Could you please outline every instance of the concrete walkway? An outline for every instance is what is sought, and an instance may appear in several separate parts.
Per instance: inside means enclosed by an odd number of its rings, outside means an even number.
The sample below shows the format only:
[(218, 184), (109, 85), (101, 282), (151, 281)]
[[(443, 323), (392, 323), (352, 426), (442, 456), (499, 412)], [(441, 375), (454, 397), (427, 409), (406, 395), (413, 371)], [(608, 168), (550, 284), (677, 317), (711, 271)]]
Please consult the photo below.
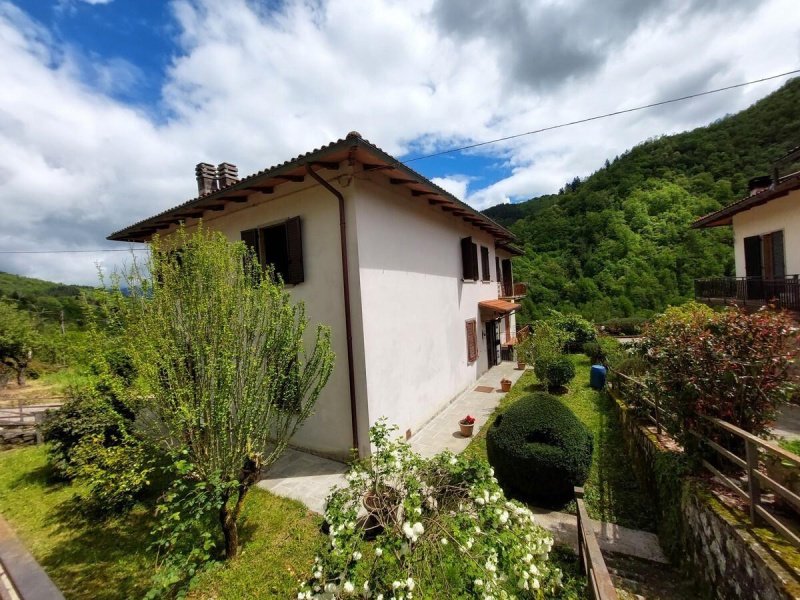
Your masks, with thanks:
[[(643, 531), (631, 529), (614, 524), (591, 520), (592, 526), (602, 551), (622, 554), (654, 562), (667, 564), (668, 562), (660, 546), (658, 538), (655, 534)], [(538, 508), (532, 508), (537, 523), (550, 532), (558, 543), (571, 547), (577, 554), (577, 520), (575, 515)]]
[[(505, 394), (500, 389), (500, 380), (505, 377), (515, 382), (524, 372), (516, 369), (516, 363), (505, 362), (488, 371), (410, 438), (409, 442), (414, 450), (427, 457), (432, 456), (446, 449), (458, 453), (466, 448), (471, 438), (465, 438), (460, 435), (458, 421), (468, 414), (476, 417), (475, 432), (481, 428)], [(313, 511), (322, 514), (326, 498), (334, 486), (345, 485), (344, 473), (348, 470), (345, 464), (289, 448), (256, 485), (275, 494), (300, 501)], [(479, 387), (492, 388), (489, 392), (474, 391)]]
[[(489, 370), (478, 380), (410, 438), (409, 443), (414, 450), (424, 457), (431, 457), (446, 449), (459, 454), (469, 445), (471, 438), (465, 438), (460, 434), (459, 421), (469, 414), (476, 418), (474, 429), (475, 433), (485, 424), (505, 394), (500, 391), (500, 380), (506, 378), (515, 383), (524, 372), (516, 368), (516, 363), (504, 362)], [(491, 388), (491, 392), (475, 391), (478, 387)]]
[(779, 437), (785, 438), (789, 440), (800, 438), (800, 406), (792, 404), (785, 404), (780, 409), (773, 428), (772, 433)]

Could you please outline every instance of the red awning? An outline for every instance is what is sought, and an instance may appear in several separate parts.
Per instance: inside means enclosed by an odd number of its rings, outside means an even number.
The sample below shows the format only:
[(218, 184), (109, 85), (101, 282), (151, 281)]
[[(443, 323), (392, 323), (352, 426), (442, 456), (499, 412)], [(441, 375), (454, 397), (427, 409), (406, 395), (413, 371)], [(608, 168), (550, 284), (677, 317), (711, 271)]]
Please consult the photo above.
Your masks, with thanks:
[(479, 302), (479, 307), (482, 309), (486, 309), (505, 314), (517, 310), (522, 306), (519, 304), (500, 299)]

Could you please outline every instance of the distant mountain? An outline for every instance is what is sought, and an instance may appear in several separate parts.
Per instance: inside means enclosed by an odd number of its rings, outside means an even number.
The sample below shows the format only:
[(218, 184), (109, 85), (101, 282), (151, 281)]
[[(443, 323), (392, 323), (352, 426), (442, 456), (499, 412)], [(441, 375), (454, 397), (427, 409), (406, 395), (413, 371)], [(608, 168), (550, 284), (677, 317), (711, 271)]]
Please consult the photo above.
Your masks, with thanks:
[(512, 230), (519, 238), (526, 255), (515, 260), (515, 279), (529, 282), (529, 293), (523, 302), (523, 320), (543, 316), (549, 308), (575, 311), (597, 321), (620, 316), (647, 315), (692, 297), (694, 278), (734, 273), (731, 229), (727, 228), (699, 231), (688, 229), (692, 220), (746, 195), (748, 178), (769, 173), (774, 160), (800, 144), (800, 78), (788, 81), (782, 88), (741, 112), (692, 131), (645, 141), (612, 161), (584, 180), (576, 178), (556, 194), (537, 197), (521, 203), (501, 205), (487, 209), (484, 213)]

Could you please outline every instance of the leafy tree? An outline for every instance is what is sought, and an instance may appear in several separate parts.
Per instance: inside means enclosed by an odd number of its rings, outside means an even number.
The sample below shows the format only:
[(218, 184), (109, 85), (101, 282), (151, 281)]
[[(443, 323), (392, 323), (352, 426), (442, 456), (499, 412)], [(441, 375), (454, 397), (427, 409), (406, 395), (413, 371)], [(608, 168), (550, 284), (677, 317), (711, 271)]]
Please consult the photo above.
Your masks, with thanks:
[[(119, 320), (128, 334), (131, 355), (144, 388), (145, 406), (150, 421), (149, 434), (181, 465), (180, 477), (198, 483), (206, 498), (212, 498), (224, 537), (226, 557), (234, 557), (238, 550), (238, 519), (245, 496), (262, 471), (277, 460), (300, 425), (307, 419), (334, 366), (328, 327), (318, 326), (314, 338), (305, 336), (307, 321), (302, 304), (293, 304), (282, 284), (263, 271), (242, 243), (230, 244), (222, 235), (201, 229), (191, 234), (181, 229), (167, 240), (154, 239), (147, 264), (134, 263), (124, 277), (130, 296), (114, 293), (107, 318)], [(167, 518), (183, 519), (179, 510)]]
[(13, 369), (16, 374), (17, 383), (21, 386), (25, 384), (25, 373), (33, 356), (33, 352), (40, 340), (32, 317), (26, 312), (15, 308), (12, 304), (0, 301), (0, 362)]

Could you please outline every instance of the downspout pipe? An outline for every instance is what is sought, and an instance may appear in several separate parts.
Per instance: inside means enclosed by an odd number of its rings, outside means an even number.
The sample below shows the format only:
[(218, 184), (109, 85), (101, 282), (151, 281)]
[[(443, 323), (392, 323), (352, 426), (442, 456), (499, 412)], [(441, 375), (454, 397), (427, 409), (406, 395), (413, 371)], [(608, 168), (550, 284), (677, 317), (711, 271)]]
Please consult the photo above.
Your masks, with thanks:
[(358, 420), (357, 420), (353, 345), (350, 292), (346, 228), (346, 222), (344, 196), (328, 182), (323, 179), (313, 168), (311, 164), (306, 164), (306, 170), (309, 176), (315, 180), (337, 198), (338, 202), (340, 233), (340, 238), (343, 291), (348, 369), (349, 393), (353, 447), (358, 453), (359, 447)]

